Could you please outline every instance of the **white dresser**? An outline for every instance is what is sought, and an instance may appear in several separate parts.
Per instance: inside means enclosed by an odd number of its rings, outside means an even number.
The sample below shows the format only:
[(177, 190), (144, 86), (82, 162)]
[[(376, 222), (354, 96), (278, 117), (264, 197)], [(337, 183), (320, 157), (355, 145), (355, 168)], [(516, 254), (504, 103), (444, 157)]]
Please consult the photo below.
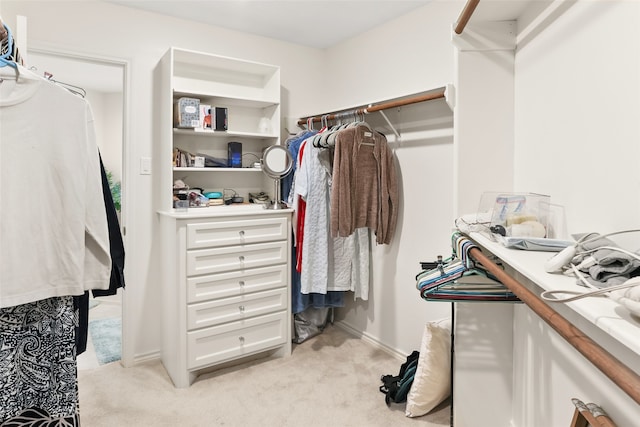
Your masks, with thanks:
[(290, 224), (291, 210), (267, 210), (252, 205), (191, 209), (185, 213), (168, 212), (160, 214), (162, 263), (163, 326), (162, 361), (176, 387), (189, 387), (201, 370), (232, 363), (239, 363), (250, 356), (288, 356), (291, 352), (290, 265), (291, 252)]
[[(174, 182), (179, 179), (189, 186), (250, 199), (250, 193), (268, 192), (274, 183), (254, 164), (268, 147), (280, 144), (280, 66), (172, 47), (161, 58), (154, 70), (154, 89), (158, 99), (154, 114), (159, 134), (153, 145), (154, 199), (160, 224), (154, 224), (154, 257), (159, 265), (162, 291), (162, 361), (176, 387), (188, 387), (202, 371), (242, 362), (250, 358), (270, 355), (285, 356), (291, 353), (290, 262), (291, 210), (264, 210), (262, 205), (236, 204), (202, 208), (193, 206), (184, 212), (174, 208)], [(184, 99), (226, 112), (221, 119), (211, 111), (217, 125), (206, 129), (198, 123), (176, 121), (174, 107), (180, 113), (179, 104)], [(203, 156), (219, 160), (229, 158), (229, 143), (242, 145), (241, 167), (196, 167), (188, 158)], [(263, 129), (262, 122), (271, 124)]]

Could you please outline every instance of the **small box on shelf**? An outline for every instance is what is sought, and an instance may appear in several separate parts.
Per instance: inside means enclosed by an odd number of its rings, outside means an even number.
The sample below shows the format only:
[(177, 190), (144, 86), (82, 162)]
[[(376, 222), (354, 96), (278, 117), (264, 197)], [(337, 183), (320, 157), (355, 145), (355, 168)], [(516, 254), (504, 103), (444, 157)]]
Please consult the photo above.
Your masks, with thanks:
[[(228, 113), (227, 108), (221, 107), (213, 107), (212, 111), (214, 122), (213, 126), (216, 131), (228, 131)], [(214, 112), (215, 109), (215, 114)]]
[(211, 105), (205, 104), (200, 104), (199, 130), (200, 129), (212, 130), (212, 124)]
[(180, 128), (197, 128), (200, 124), (200, 100), (196, 98), (183, 97), (176, 100), (174, 104), (174, 126)]
[(238, 142), (228, 142), (228, 167), (233, 168), (242, 168), (242, 143)]

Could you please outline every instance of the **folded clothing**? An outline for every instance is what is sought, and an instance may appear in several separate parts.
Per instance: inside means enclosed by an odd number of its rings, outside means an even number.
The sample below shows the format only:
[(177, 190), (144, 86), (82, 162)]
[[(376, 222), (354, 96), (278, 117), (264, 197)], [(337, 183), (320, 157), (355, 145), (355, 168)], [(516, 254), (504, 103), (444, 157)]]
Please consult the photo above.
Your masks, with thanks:
[[(587, 281), (594, 286), (600, 288), (608, 287), (618, 285), (623, 283), (632, 277), (640, 275), (640, 259), (627, 251), (617, 250), (608, 248), (617, 248), (618, 244), (607, 238), (603, 237), (593, 240), (589, 240), (579, 245), (583, 253), (576, 256), (572, 262), (577, 265), (580, 271), (585, 273)], [(577, 283), (581, 284), (580, 279)]]

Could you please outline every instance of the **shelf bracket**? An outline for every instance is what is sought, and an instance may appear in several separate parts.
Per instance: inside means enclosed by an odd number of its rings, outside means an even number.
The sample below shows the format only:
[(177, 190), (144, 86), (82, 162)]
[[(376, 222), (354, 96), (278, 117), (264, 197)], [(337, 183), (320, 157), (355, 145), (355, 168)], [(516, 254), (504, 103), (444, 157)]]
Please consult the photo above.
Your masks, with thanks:
[(453, 84), (447, 84), (445, 87), (445, 100), (451, 111), (453, 111), (455, 106), (455, 98), (456, 100), (455, 92), (455, 88)]
[(396, 142), (398, 142), (401, 140), (401, 136), (397, 130), (395, 128), (384, 112), (385, 111), (379, 110), (379, 112), (381, 115), (385, 120), (389, 126), (396, 137)]

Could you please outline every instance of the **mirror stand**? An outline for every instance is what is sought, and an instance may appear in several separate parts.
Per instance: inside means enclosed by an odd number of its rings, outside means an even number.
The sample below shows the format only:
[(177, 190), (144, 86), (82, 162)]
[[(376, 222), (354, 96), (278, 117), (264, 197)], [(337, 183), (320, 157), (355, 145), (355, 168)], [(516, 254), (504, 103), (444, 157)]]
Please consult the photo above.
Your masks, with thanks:
[(283, 147), (275, 145), (267, 148), (264, 152), (261, 161), (263, 172), (268, 176), (274, 180), (274, 199), (265, 209), (287, 209), (287, 206), (282, 200), (280, 183), (282, 178), (286, 176), (292, 171), (293, 161), (289, 151)]
[(277, 210), (280, 209), (286, 209), (287, 205), (282, 201), (280, 179), (276, 178), (274, 181), (274, 200), (265, 208)]

